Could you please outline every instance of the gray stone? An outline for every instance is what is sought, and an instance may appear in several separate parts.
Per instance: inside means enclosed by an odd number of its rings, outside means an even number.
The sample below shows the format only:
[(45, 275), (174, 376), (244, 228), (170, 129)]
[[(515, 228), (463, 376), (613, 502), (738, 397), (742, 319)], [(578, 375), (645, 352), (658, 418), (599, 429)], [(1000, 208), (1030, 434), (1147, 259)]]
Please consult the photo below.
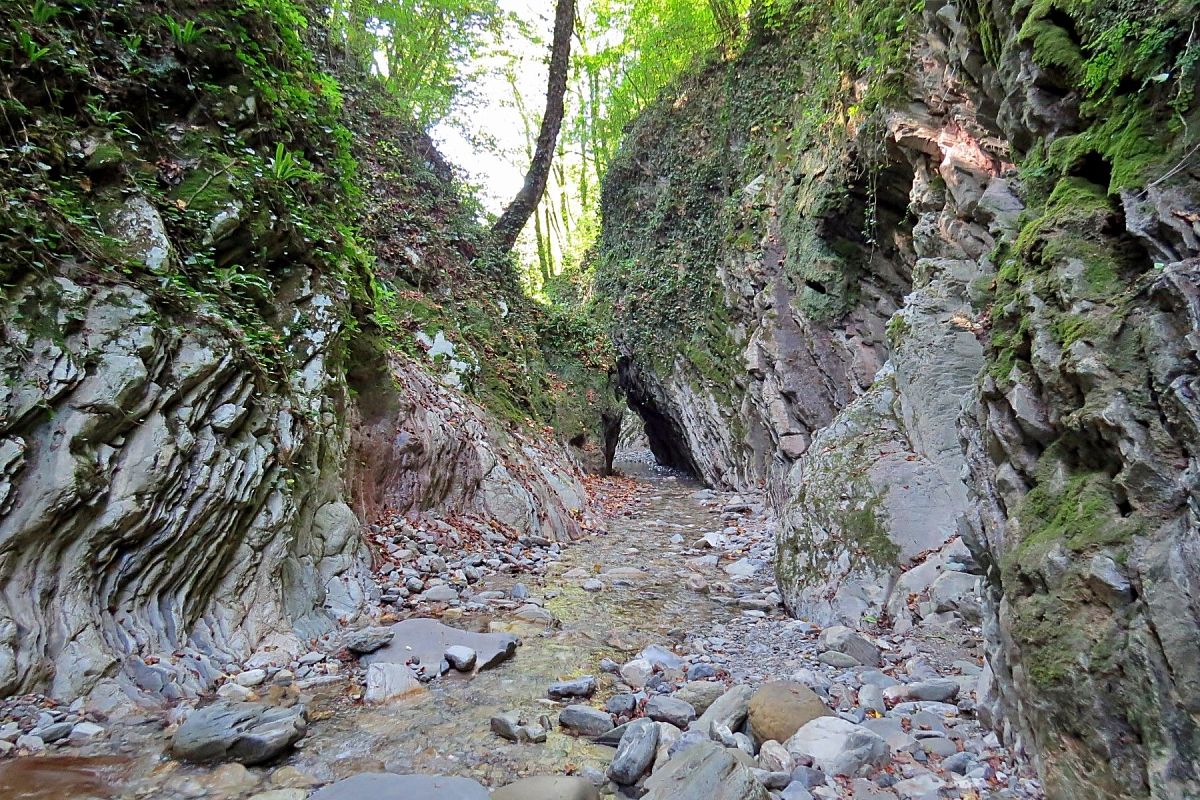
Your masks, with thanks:
[(715, 743), (705, 741), (694, 743), (678, 752), (660, 769), (654, 772), (645, 782), (646, 793), (641, 800), (769, 800), (767, 789), (756, 780), (750, 768), (741, 764), (731, 753)]
[(614, 728), (610, 715), (604, 712), (584, 705), (569, 705), (560, 712), (558, 721), (562, 727), (573, 733), (588, 736), (598, 736)]
[(424, 687), (415, 672), (408, 665), (383, 662), (369, 664), (367, 671), (364, 698), (365, 702), (377, 704), (403, 698), (424, 691)]
[(623, 665), (620, 669), (621, 678), (626, 684), (635, 689), (643, 688), (654, 672), (653, 664), (648, 660), (643, 658), (636, 658)]
[(822, 652), (833, 651), (848, 655), (858, 663), (870, 667), (878, 666), (880, 662), (880, 652), (878, 647), (871, 643), (858, 633), (844, 626), (835, 625), (824, 629), (819, 636), (817, 642), (818, 650)]
[(703, 714), (725, 691), (724, 685), (720, 683), (703, 681), (690, 681), (675, 692), (673, 696), (690, 704), (696, 709), (699, 714)]
[(444, 657), (451, 667), (460, 672), (468, 672), (474, 669), (477, 662), (477, 654), (474, 649), (463, 645), (452, 645), (447, 647), (444, 653)]
[(518, 712), (507, 712), (495, 715), (490, 718), (490, 730), (503, 738), (514, 742), (521, 740), (520, 729), (522, 723)]
[(386, 663), (403, 664), (415, 656), (421, 664), (435, 668), (440, 663), (448, 647), (457, 645), (473, 649), (477, 655), (476, 666), (480, 669), (488, 669), (512, 657), (516, 653), (518, 641), (516, 637), (509, 634), (491, 633), (478, 633), (457, 629), (426, 618), (415, 618), (402, 621), (391, 626), (394, 637), (389, 644), (361, 659), (364, 664)]
[(422, 597), (425, 601), (433, 603), (450, 603), (459, 599), (458, 593), (453, 587), (443, 584), (428, 588), (423, 592)]
[(343, 641), (346, 649), (355, 654), (362, 655), (371, 653), (388, 644), (394, 638), (395, 632), (389, 627), (369, 627), (348, 633)]
[(827, 774), (854, 776), (862, 766), (877, 766), (886, 762), (890, 754), (885, 740), (865, 727), (851, 723), (838, 717), (819, 717), (798, 730), (784, 745), (794, 757), (811, 759), (813, 765)]
[(568, 698), (585, 697), (590, 697), (596, 692), (598, 685), (595, 677), (589, 675), (553, 683), (547, 689), (548, 696), (552, 699), (560, 700)]
[(421, 775), (402, 775), (386, 773), (356, 775), (331, 784), (313, 793), (309, 800), (490, 800), (489, 791), (475, 781), (460, 777)]
[(675, 697), (660, 695), (655, 695), (648, 700), (645, 707), (645, 715), (651, 719), (657, 721), (667, 722), (681, 729), (686, 728), (690, 722), (697, 717), (695, 708), (688, 703)]
[(177, 758), (195, 762), (236, 761), (243, 764), (257, 764), (269, 760), (284, 751), (304, 736), (307, 730), (307, 719), (304, 706), (299, 704), (284, 708), (258, 703), (234, 703), (221, 701), (190, 713), (172, 738), (170, 749)]
[(731, 688), (723, 694), (714, 702), (694, 721), (688, 726), (690, 730), (699, 730), (706, 733), (715, 725), (722, 725), (732, 730), (739, 729), (748, 717), (750, 700), (755, 690), (752, 686), (741, 684)]
[(630, 785), (637, 781), (653, 762), (658, 744), (659, 730), (655, 723), (646, 719), (639, 719), (630, 724), (622, 738), (607, 774), (615, 782), (622, 785)]

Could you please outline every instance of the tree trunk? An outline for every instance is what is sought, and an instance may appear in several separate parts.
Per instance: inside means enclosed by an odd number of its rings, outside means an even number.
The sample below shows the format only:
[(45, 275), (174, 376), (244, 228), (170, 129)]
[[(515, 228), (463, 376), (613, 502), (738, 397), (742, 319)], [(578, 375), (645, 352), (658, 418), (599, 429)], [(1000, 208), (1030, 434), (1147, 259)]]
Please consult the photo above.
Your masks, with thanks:
[(492, 229), (493, 240), (505, 253), (512, 249), (520, 233), (535, 210), (545, 190), (564, 113), (564, 98), (569, 68), (569, 58), (575, 11), (574, 0), (558, 0), (557, 4), (545, 110), (535, 152), (522, 188), (506, 209)]

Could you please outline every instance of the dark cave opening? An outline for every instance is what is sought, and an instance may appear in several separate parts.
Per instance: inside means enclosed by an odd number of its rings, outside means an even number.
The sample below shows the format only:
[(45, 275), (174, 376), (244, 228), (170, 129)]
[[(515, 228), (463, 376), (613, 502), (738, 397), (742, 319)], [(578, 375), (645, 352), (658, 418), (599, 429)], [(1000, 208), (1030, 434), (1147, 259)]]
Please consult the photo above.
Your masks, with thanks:
[(701, 475), (687, 445), (683, 431), (672, 417), (659, 409), (654, 397), (643, 385), (631, 360), (627, 357), (621, 357), (618, 361), (618, 381), (629, 406), (642, 420), (650, 448), (657, 462), (663, 466), (683, 471), (693, 476)]

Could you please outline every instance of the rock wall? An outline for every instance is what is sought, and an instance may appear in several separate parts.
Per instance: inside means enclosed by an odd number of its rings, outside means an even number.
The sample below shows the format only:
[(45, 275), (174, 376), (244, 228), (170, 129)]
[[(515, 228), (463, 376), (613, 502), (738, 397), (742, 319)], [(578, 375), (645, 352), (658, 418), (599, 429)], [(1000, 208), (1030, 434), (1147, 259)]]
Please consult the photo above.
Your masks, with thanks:
[(318, 637), (372, 609), (377, 591), (362, 527), (383, 511), (473, 516), (479, 525), (510, 535), (565, 541), (578, 535), (588, 516), (577, 457), (596, 454), (601, 409), (613, 405), (600, 350), (554, 328), (521, 293), (508, 261), (483, 253), (485, 232), (461, 204), (449, 169), (426, 137), (371, 103), (379, 88), (351, 70), (335, 79), (313, 53), (324, 53), (324, 6), (282, 2), (252, 9), (240, 3), (207, 3), (198, 35), (180, 40), (160, 16), (195, 9), (123, 4), (61, 8), (47, 20), (24, 8), (0, 44), (14, 54), (13, 31), (27, 29), (55, 55), (16, 63), (7, 90), (0, 211), (0, 627), (0, 694), (41, 690), (65, 701), (88, 694), (103, 712), (120, 704), (194, 698), (239, 663), (296, 659)]
[[(868, 50), (862, 75), (850, 63), (832, 95), (818, 63), (829, 51), (811, 20), (789, 34), (759, 35), (736, 64), (709, 67), (638, 122), (606, 189), (605, 267), (597, 285), (612, 296), (625, 382), (663, 453), (718, 485), (767, 482), (780, 515), (778, 579), (790, 610), (823, 622), (867, 617), (901, 627), (979, 620), (987, 637), (988, 665), (981, 683), (981, 716), (1038, 759), (1050, 798), (1190, 797), (1198, 793), (1196, 644), (1198, 636), (1195, 487), (1196, 292), (1200, 181), (1196, 158), (1197, 45), (1184, 6), (1167, 2), (1136, 10), (1119, 3), (929, 2), (896, 18), (907, 39), (902, 91), (872, 94), (880, 79)], [(680, 288), (703, 316), (658, 337), (641, 335), (635, 319), (681, 313), (649, 290), (647, 274)], [(872, 18), (833, 20), (837, 30), (869, 28)], [(700, 247), (701, 230), (721, 234), (714, 249)], [(803, 61), (792, 48), (815, 29)]]

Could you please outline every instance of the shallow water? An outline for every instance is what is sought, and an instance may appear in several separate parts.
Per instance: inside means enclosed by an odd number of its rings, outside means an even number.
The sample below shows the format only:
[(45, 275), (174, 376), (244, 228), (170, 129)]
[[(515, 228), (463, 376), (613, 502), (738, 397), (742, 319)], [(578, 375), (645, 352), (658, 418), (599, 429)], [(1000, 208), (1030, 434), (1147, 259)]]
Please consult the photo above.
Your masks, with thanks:
[[(323, 690), (309, 703), (310, 731), (295, 752), (276, 763), (251, 770), (264, 777), (287, 763), (323, 782), (366, 771), (418, 772), (463, 775), (497, 787), (524, 775), (572, 772), (588, 765), (604, 769), (613, 751), (553, 729), (544, 744), (513, 744), (489, 732), (491, 715), (517, 709), (532, 723), (545, 714), (553, 722), (561, 705), (546, 699), (545, 686), (558, 679), (586, 674), (601, 676), (601, 689), (593, 703), (610, 694), (611, 679), (599, 675), (598, 662), (606, 656), (620, 662), (650, 643), (668, 645), (738, 612), (683, 586), (685, 549), (700, 534), (720, 527), (719, 517), (692, 497), (700, 484), (640, 461), (618, 465), (639, 480), (638, 501), (608, 522), (608, 531), (565, 548), (563, 559), (544, 576), (490, 576), (479, 589), (506, 589), (520, 580), (562, 623), (550, 631), (497, 617), (470, 615), (445, 623), (475, 630), (510, 628), (523, 639), (514, 659), (472, 678), (449, 676), (431, 684), (425, 694), (378, 707), (364, 706), (355, 699), (360, 687), (341, 682)], [(178, 763), (160, 755), (168, 740), (148, 724), (144, 733), (132, 729), (115, 733), (124, 739), (124, 757), (104, 759), (27, 758), (6, 763), (0, 770), (0, 797), (24, 800), (57, 798), (196, 797), (198, 790), (215, 790), (212, 770)], [(598, 594), (581, 590), (582, 578), (567, 579), (562, 574), (579, 566), (606, 585)], [(605, 576), (609, 570), (633, 567), (644, 571), (644, 575)], [(684, 534), (685, 542), (674, 546), (668, 541), (674, 533)], [(248, 791), (221, 794), (233, 798), (253, 794)]]

